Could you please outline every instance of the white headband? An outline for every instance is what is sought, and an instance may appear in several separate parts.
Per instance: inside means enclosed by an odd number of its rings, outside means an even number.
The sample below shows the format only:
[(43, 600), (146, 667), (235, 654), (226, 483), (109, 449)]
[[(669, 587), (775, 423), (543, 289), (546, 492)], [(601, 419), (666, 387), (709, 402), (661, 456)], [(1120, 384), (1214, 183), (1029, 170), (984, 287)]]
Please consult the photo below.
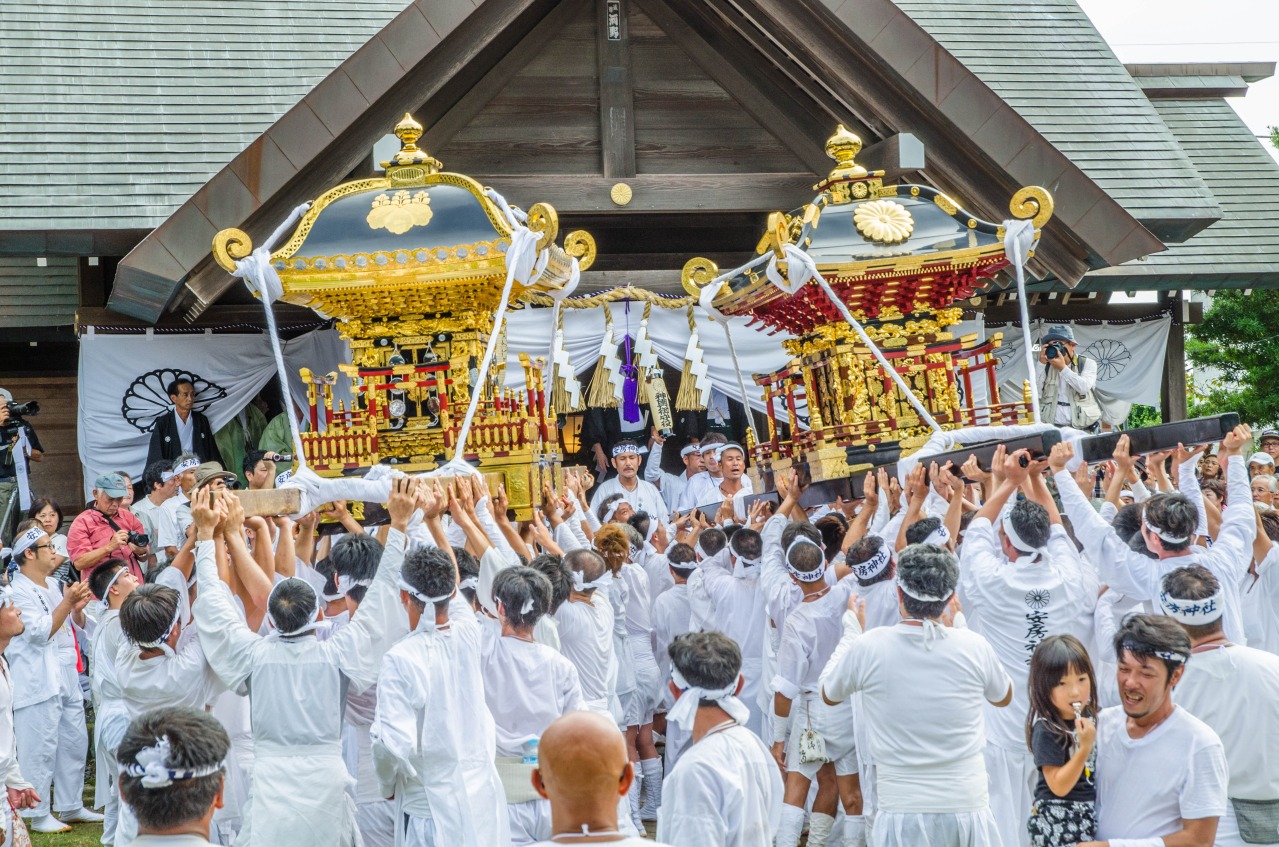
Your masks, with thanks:
[(950, 534), (943, 522), (921, 543), (932, 544), (944, 548), (950, 539)]
[(473, 591), (478, 590), (479, 581), (477, 576), (469, 576), (460, 580), (458, 587), (459, 590), (468, 589)]
[(174, 478), (175, 474), (172, 470), (168, 471), (161, 471), (161, 482), (167, 482)]
[(572, 578), (574, 590), (580, 593), (588, 590), (601, 589), (608, 587), (612, 581), (612, 573), (606, 569), (602, 575), (594, 581), (586, 582), (582, 571), (572, 571)]
[(182, 461), (175, 465), (172, 470), (172, 474), (176, 476), (181, 474), (188, 470), (192, 470), (198, 468), (201, 461), (197, 458), (191, 458)]
[(689, 444), (682, 448), (680, 452), (680, 457), (683, 458), (693, 453), (700, 452), (700, 446), (693, 444)]
[(1223, 593), (1219, 587), (1217, 593), (1201, 600), (1190, 600), (1171, 597), (1166, 590), (1159, 594), (1159, 604), (1164, 614), (1183, 624), (1192, 625), (1205, 625), (1219, 620), (1224, 612)]
[(319, 611), (318, 602), (313, 612), (311, 621), (292, 631), (285, 632), (280, 629), (270, 610), (270, 603), (276, 591), (282, 585), (290, 581), (300, 582), (309, 588), (310, 584), (297, 576), (284, 578), (275, 584), (268, 595), (266, 616), (272, 629), (276, 631), (280, 637), (290, 637), (302, 635), (317, 629), (319, 625)]
[(1143, 523), (1144, 527), (1163, 541), (1172, 544), (1178, 544), (1188, 542), (1191, 536), (1176, 536), (1168, 534), (1152, 525), (1143, 514)]
[(671, 679), (681, 693), (666, 718), (687, 732), (691, 732), (701, 700), (713, 701), (739, 724), (745, 724), (749, 720), (750, 712), (747, 706), (736, 697), (737, 686), (741, 678), (740, 673), (731, 684), (721, 689), (710, 690), (690, 685), (674, 665), (671, 666)]
[(1005, 512), (1001, 519), (1001, 526), (1012, 547), (1021, 552), (1032, 556), (1044, 554), (1046, 548), (1038, 548), (1025, 541), (1016, 531), (1011, 518), (1011, 512)]
[(190, 770), (176, 770), (169, 767), (168, 760), (171, 749), (167, 735), (156, 740), (156, 744), (150, 747), (144, 748), (137, 753), (136, 763), (121, 765), (119, 773), (140, 779), (142, 787), (149, 789), (166, 788), (175, 780), (200, 778), (214, 775), (222, 771), (226, 761)]
[(624, 498), (619, 498), (611, 503), (606, 507), (601, 523), (609, 523), (617, 510), (622, 503), (626, 502)]
[(854, 564), (846, 562), (856, 578), (864, 580), (872, 578), (883, 572), (887, 567), (891, 559), (889, 545), (885, 542), (870, 558), (861, 563)]
[(447, 594), (433, 597), (424, 594), (417, 589), (402, 578), (398, 579), (398, 587), (424, 604), (432, 606), (450, 599), (455, 595), (456, 589), (452, 590)]
[(737, 578), (741, 579), (753, 575), (756, 571), (751, 569), (757, 569), (761, 562), (761, 559), (733, 555), (733, 568), (732, 575)]
[[(786, 568), (791, 575), (798, 580), (805, 583), (811, 583), (819, 581), (824, 577), (825, 569), (824, 552), (820, 546), (803, 534), (797, 534), (795, 538), (785, 551), (784, 560)], [(817, 548), (821, 554), (819, 566), (813, 570), (808, 572), (800, 571), (793, 567), (789, 559), (790, 553), (797, 547), (804, 544), (812, 545)]]
[(350, 590), (355, 587), (366, 587), (372, 585), (372, 579), (356, 579), (344, 574), (338, 574), (336, 578), (336, 583), (338, 590), (341, 595), (349, 594)]
[[(110, 590), (122, 575), (130, 569), (126, 566), (121, 566), (116, 572), (104, 589), (102, 595), (99, 599), (103, 602), (106, 602), (109, 595)], [(166, 639), (168, 634), (167, 632), (165, 637)]]
[(146, 642), (135, 642), (138, 647), (145, 649), (158, 649), (168, 656), (174, 656), (173, 650), (167, 642), (181, 618), (182, 606), (179, 598), (173, 618), (168, 627), (160, 638), (154, 641)]
[(954, 593), (953, 589), (944, 596), (935, 596), (926, 594), (913, 590), (906, 585), (899, 577), (897, 581), (898, 586), (904, 594), (920, 602), (941, 602), (949, 600)]
[(737, 443), (730, 442), (719, 446), (716, 449), (716, 460), (720, 461), (724, 452), (731, 449), (735, 449), (741, 452), (744, 458), (747, 455), (745, 450)]
[(1133, 653), (1151, 655), (1164, 660), (1183, 664), (1187, 661), (1188, 657), (1181, 654), (1168, 651), (1154, 650), (1150, 650), (1134, 641), (1128, 640), (1124, 640), (1121, 645), (1122, 649), (1126, 650)]
[(612, 448), (612, 456), (615, 457), (627, 453), (640, 454), (641, 452), (640, 448), (634, 444), (618, 444)]
[(45, 530), (38, 526), (33, 526), (14, 539), (12, 549), (10, 554), (12, 559), (15, 563), (20, 562), (22, 554), (46, 534)]

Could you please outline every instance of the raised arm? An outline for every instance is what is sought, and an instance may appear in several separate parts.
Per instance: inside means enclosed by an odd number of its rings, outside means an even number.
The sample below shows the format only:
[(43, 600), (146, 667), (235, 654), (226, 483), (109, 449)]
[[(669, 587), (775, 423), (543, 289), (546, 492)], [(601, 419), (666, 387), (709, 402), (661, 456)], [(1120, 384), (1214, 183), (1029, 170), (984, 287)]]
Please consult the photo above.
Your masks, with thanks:
[(229, 503), (227, 498), (220, 498), (215, 505), (210, 502), (210, 491), (205, 487), (192, 492), (191, 510), (195, 532), (195, 566), (198, 592), (193, 612), (201, 646), (208, 664), (229, 689), (239, 692), (252, 672), (256, 647), (261, 640), (242, 621), (234, 605), (230, 589), (218, 576), (214, 546), (214, 534), (219, 523), (225, 522)]

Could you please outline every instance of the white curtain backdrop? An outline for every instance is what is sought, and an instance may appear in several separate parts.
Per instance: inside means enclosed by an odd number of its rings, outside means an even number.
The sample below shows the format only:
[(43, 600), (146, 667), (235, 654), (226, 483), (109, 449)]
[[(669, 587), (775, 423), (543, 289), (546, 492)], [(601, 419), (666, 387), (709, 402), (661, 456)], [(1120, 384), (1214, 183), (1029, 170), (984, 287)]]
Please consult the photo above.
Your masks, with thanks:
[[(728, 322), (752, 408), (763, 412), (762, 390), (751, 380), (751, 374), (771, 372), (783, 366), (791, 357), (781, 348), (781, 342), (792, 337), (783, 331), (771, 336), (760, 328), (747, 327), (748, 319), (731, 317)], [(517, 354), (524, 352), (534, 357), (547, 356), (552, 339), (551, 312), (550, 308), (527, 308), (508, 314), (506, 382), (510, 386), (522, 386), (524, 378)], [(575, 371), (580, 374), (596, 363), (605, 329), (604, 309), (564, 309), (565, 346)], [(741, 394), (721, 323), (710, 320), (702, 309), (695, 308), (699, 339), (713, 386), (735, 401)], [(649, 317), (648, 332), (661, 362), (678, 371), (682, 369), (689, 336), (686, 309), (665, 310), (654, 307)], [(627, 334), (627, 322), (622, 304), (611, 305), (614, 341), (620, 344)], [(635, 339), (644, 305), (636, 303), (630, 309), (629, 335)]]
[[(150, 433), (138, 427), (148, 425), (155, 414), (172, 409), (163, 388), (177, 371), (197, 376), (197, 408), (207, 416), (215, 432), (233, 418), (277, 372), (266, 335), (195, 333), (140, 335), (109, 335), (89, 332), (80, 338), (79, 362), (78, 449), (83, 468), (86, 498), (98, 474), (121, 469), (140, 479), (148, 450)], [(282, 343), (290, 378), (289, 393), (300, 408), (307, 409), (306, 389), (297, 373), (304, 366), (321, 376), (337, 369), (337, 364), (351, 361), (348, 347), (335, 330), (317, 330)], [(350, 405), (349, 379), (339, 378), (334, 394)]]
[[(1156, 319), (1134, 322), (1071, 323), (1078, 346), (1079, 353), (1097, 362), (1098, 376), (1096, 392), (1103, 409), (1103, 419), (1112, 424), (1123, 423), (1132, 404), (1158, 405), (1171, 316), (1165, 315)], [(986, 332), (1003, 331), (1003, 346), (996, 351), (1000, 362), (996, 370), (1002, 396), (1020, 398), (1022, 382), (1026, 379), (1022, 335), (1018, 324), (1009, 323), (1003, 326), (986, 326)], [(1037, 355), (1039, 339), (1050, 324), (1062, 323), (1035, 320), (1031, 334)], [(1042, 379), (1042, 371), (1037, 370), (1036, 377)]]

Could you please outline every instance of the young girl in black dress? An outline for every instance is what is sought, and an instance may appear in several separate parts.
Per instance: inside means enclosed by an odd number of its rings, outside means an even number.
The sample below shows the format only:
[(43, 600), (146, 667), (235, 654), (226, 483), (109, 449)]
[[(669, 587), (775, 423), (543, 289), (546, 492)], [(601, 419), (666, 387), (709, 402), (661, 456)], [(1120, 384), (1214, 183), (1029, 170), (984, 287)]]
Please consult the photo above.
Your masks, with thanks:
[(1087, 651), (1078, 639), (1068, 634), (1046, 637), (1033, 651), (1029, 672), (1030, 709), (1026, 725), (1027, 741), (1039, 772), (1028, 826), (1032, 847), (1069, 847), (1093, 840), (1095, 827), (1095, 789), (1094, 778), (1097, 705), (1095, 676)]

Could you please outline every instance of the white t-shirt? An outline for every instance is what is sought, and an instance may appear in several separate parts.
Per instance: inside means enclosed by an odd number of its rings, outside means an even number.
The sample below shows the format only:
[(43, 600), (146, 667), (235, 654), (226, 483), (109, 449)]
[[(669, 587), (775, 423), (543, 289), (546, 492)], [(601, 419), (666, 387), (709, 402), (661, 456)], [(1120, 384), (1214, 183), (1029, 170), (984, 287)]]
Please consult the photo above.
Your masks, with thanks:
[(1248, 646), (1266, 651), (1273, 654), (1279, 654), (1279, 544), (1275, 544), (1256, 567), (1256, 577), (1250, 572), (1243, 574), (1239, 590), (1245, 631)]
[(559, 628), (562, 654), (577, 668), (582, 695), (589, 709), (598, 710), (601, 704), (607, 704), (610, 692), (610, 667), (614, 660), (613, 642), (614, 612), (607, 593), (597, 590), (592, 593), (590, 602), (570, 600), (562, 604), (555, 615)]
[(1172, 715), (1142, 738), (1130, 738), (1122, 706), (1102, 709), (1097, 726), (1096, 815), (1098, 840), (1157, 838), (1182, 830), (1183, 821), (1220, 816), (1226, 811), (1228, 771), (1222, 742), (1207, 725), (1179, 706)]
[[(613, 841), (607, 841), (593, 842), (592, 846), (597, 845), (601, 847), (670, 847), (655, 841), (637, 836), (625, 836)], [(581, 838), (567, 838), (561, 842), (551, 840), (538, 842), (529, 847), (562, 847), (581, 843)]]
[(1253, 800), (1279, 800), (1279, 688), (1279, 657), (1255, 648), (1237, 645), (1193, 654), (1175, 691), (1175, 699), (1180, 707), (1208, 725), (1219, 736), (1224, 748), (1230, 772), (1229, 797)]

